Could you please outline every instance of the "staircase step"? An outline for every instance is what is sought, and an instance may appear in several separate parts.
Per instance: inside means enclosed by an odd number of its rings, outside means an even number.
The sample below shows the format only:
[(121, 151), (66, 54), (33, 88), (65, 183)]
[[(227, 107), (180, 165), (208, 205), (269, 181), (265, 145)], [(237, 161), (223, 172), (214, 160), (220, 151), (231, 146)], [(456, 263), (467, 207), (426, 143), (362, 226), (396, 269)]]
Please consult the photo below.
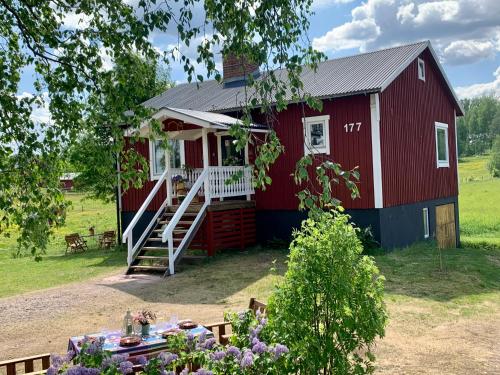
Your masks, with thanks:
[[(160, 250), (167, 251), (168, 249), (167, 247), (151, 246), (145, 246), (144, 248), (143, 246), (141, 250), (146, 250), (144, 251), (153, 250)], [(176, 249), (177, 248), (172, 249), (175, 251)]]
[[(198, 212), (186, 212), (182, 215), (185, 216), (189, 216), (194, 217), (198, 215)], [(173, 217), (175, 214), (175, 212), (167, 212), (162, 216), (167, 217)]]
[[(177, 225), (190, 225), (194, 222), (192, 221), (179, 221)], [(164, 225), (162, 224), (167, 224), (170, 222), (162, 220), (161, 220), (157, 222), (159, 223), (158, 224)]]
[(167, 256), (154, 256), (140, 255), (136, 257), (136, 259), (141, 260), (167, 260), (168, 262), (169, 257)]
[[(173, 232), (174, 234), (178, 234), (187, 233), (188, 231), (188, 229), (174, 229)], [(162, 233), (163, 231), (163, 229), (154, 229), (153, 232), (156, 233)]]
[(134, 265), (130, 267), (130, 269), (134, 270), (153, 271), (157, 271), (164, 272), (169, 268), (166, 266), (150, 266), (138, 265)]
[[(146, 240), (148, 241), (155, 242), (161, 242), (162, 240), (162, 238), (160, 237), (150, 237)], [(183, 238), (179, 238), (175, 237), (173, 239), (174, 243), (176, 241), (182, 241)]]

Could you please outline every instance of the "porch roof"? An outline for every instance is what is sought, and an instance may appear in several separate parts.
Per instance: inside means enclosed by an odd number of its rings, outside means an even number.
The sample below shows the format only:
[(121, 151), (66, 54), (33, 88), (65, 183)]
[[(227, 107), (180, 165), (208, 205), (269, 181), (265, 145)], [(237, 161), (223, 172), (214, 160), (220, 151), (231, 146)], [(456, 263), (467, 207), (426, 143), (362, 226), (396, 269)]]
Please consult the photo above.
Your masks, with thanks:
[[(163, 121), (167, 119), (173, 119), (181, 121), (185, 123), (194, 125), (209, 129), (213, 132), (218, 131), (227, 131), (234, 125), (244, 125), (243, 121), (239, 119), (223, 114), (201, 111), (167, 107), (162, 107), (151, 117), (159, 121)], [(172, 139), (182, 139), (193, 140), (201, 137), (201, 129), (185, 130), (173, 131), (170, 137)], [(269, 130), (266, 126), (255, 123), (250, 123), (250, 132), (268, 132)], [(141, 126), (139, 130), (140, 136), (148, 136), (149, 132), (149, 121), (145, 121)], [(125, 132), (126, 135), (131, 135), (138, 130), (128, 128)]]

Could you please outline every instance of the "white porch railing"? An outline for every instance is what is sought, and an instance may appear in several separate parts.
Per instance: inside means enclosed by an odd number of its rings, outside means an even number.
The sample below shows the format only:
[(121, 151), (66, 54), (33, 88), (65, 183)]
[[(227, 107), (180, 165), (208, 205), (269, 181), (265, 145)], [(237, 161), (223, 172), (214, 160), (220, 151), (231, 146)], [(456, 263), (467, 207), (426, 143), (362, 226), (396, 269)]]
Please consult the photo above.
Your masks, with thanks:
[[(170, 194), (175, 197), (172, 191), (172, 176), (181, 175), (185, 181), (188, 193), (177, 209), (174, 215), (162, 233), (162, 242), (168, 242), (169, 270), (170, 274), (174, 273), (175, 262), (177, 258), (196, 228), (212, 198), (222, 198), (254, 194), (251, 167), (237, 166), (230, 166), (218, 167), (212, 166), (205, 169), (190, 169), (172, 168), (164, 172), (124, 232), (122, 238), (123, 243), (127, 242), (128, 250), (127, 262), (130, 267), (137, 251), (155, 224), (171, 198)], [(173, 248), (173, 232), (196, 195), (204, 196), (204, 203), (175, 252)], [(164, 182), (167, 183), (167, 197), (162, 204), (138, 240), (134, 244), (133, 237), (133, 230)], [(238, 174), (238, 178), (233, 178), (234, 174)]]

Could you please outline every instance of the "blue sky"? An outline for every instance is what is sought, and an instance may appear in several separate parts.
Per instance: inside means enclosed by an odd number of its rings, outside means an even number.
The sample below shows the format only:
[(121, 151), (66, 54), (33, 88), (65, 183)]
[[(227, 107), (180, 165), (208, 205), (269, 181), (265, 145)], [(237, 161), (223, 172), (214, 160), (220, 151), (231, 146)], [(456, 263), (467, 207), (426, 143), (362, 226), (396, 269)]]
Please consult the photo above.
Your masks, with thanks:
[[(332, 58), (355, 54), (423, 40), (430, 40), (439, 57), (452, 84), (460, 97), (469, 97), (487, 94), (493, 94), (500, 97), (500, 0), (363, 0), (314, 0), (313, 9), (315, 13), (311, 18), (311, 25), (308, 35), (314, 47), (322, 51)], [(173, 48), (177, 40), (174, 27), (172, 31), (153, 35), (152, 42), (161, 51)], [(24, 72), (19, 94), (32, 92), (32, 78), (29, 70)], [(180, 64), (172, 62), (172, 79), (179, 83), (187, 80)], [(191, 58), (195, 57), (195, 43), (189, 48), (179, 47), (183, 53)], [(79, 25), (75, 15), (68, 15), (67, 24)], [(195, 18), (203, 18), (202, 7), (198, 5), (200, 11), (195, 13)], [(133, 4), (136, 0), (123, 0)], [(204, 70), (200, 66), (200, 74)]]

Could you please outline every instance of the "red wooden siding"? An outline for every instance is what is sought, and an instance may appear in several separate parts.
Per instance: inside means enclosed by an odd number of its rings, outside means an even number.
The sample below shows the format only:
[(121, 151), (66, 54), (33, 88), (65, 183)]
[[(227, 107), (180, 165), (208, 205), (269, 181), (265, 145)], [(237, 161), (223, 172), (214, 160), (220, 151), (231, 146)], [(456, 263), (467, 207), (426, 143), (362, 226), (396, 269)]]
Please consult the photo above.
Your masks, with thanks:
[[(421, 57), (425, 62), (426, 75), (425, 82), (418, 79), (416, 59), (380, 96), (380, 104), (381, 120), (380, 125), (383, 199), (385, 207), (411, 203), (444, 197), (456, 196), (458, 192), (456, 162), (456, 154), (454, 116), (454, 106), (441, 75), (433, 62), (429, 52), (425, 51)], [(449, 168), (436, 168), (435, 125), (436, 121), (448, 124)]]
[[(306, 117), (330, 114), (330, 158), (342, 165), (343, 169), (350, 169), (359, 165), (360, 177), (359, 189), (362, 197), (352, 201), (350, 194), (344, 186), (336, 188), (334, 194), (342, 201), (344, 208), (374, 208), (373, 177), (370, 117), (370, 101), (369, 96), (359, 95), (350, 97), (323, 101), (323, 109), (321, 113), (315, 112), (306, 107), (305, 112)], [(298, 206), (297, 193), (300, 189), (295, 184), (291, 175), (294, 171), (296, 162), (304, 155), (304, 142), (301, 105), (290, 105), (286, 110), (277, 114), (274, 126), (278, 136), (285, 148), (284, 154), (282, 154), (271, 168), (270, 175), (273, 181), (266, 191), (256, 191), (257, 210), (296, 210)], [(353, 122), (361, 122), (362, 124), (359, 132), (346, 133), (344, 125)]]

